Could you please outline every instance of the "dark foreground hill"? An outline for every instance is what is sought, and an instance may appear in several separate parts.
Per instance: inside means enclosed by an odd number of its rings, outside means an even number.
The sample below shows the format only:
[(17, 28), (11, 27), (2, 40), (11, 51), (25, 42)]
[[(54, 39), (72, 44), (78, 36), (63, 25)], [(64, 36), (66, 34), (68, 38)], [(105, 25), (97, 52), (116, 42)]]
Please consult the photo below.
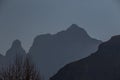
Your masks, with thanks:
[(110, 39), (109, 41), (102, 43), (99, 47), (98, 51), (94, 53), (88, 57), (75, 62), (69, 64), (64, 67), (60, 70), (59, 70), (57, 74), (50, 78), (52, 79), (49, 80), (120, 80), (120, 34), (119, 36), (115, 36)]
[(96, 51), (98, 46), (101, 42), (101, 41), (94, 39), (89, 36), (85, 30), (74, 24), (67, 29), (67, 30), (59, 32), (56, 34), (48, 34), (40, 35), (36, 37), (32, 46), (28, 54), (30, 54), (33, 58), (33, 59), (38, 65), (41, 72), (44, 76), (46, 80), (47, 79), (51, 76), (57, 72), (57, 70), (64, 66), (66, 64), (73, 61), (78, 60), (87, 56), (91, 53)]

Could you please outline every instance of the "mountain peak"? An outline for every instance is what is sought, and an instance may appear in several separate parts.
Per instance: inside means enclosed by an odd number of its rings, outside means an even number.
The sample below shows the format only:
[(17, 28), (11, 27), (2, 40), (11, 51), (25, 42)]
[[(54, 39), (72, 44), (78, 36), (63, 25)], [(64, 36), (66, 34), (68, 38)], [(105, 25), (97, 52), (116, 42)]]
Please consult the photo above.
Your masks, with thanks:
[(76, 24), (72, 24), (65, 32), (69, 35), (71, 35), (73, 38), (73, 36), (81, 38), (81, 39), (83, 38), (87, 39), (85, 38), (90, 38), (90, 37), (86, 31), (87, 30), (85, 30), (77, 25)]
[(7, 51), (6, 55), (14, 55), (19, 54), (22, 55), (20, 54), (24, 55), (26, 53), (24, 49), (22, 48), (21, 41), (16, 39), (16, 40), (13, 41), (11, 48)]
[(73, 24), (66, 30), (83, 30), (85, 29), (81, 28), (76, 24)]
[(21, 47), (21, 41), (17, 39), (13, 41), (12, 46), (13, 47)]

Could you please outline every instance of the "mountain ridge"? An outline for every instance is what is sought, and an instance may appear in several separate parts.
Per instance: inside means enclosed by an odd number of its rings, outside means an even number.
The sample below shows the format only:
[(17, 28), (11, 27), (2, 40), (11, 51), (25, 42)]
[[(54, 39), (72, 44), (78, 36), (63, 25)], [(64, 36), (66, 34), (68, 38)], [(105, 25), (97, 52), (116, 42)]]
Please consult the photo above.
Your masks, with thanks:
[[(90, 55), (90, 53), (94, 52), (98, 49), (98, 45), (103, 42), (101, 41), (90, 37), (86, 31), (82, 28), (75, 24), (72, 24), (70, 27), (65, 30), (59, 32), (55, 34), (41, 34), (35, 37), (33, 43), (28, 52), (27, 55), (30, 55), (32, 57), (33, 63), (34, 61), (37, 66), (37, 69), (40, 69), (41, 73), (44, 75), (45, 79), (46, 80), (50, 77), (57, 72), (57, 70), (64, 66), (66, 64), (70, 62), (72, 62), (81, 59)], [(20, 56), (22, 56), (26, 55), (26, 54), (25, 50), (23, 48), (20, 40), (14, 40), (11, 46), (11, 48), (7, 51), (5, 57), (4, 55), (4, 60), (8, 63), (14, 59), (15, 56), (16, 58), (16, 54)]]
[[(34, 40), (33, 44), (30, 49), (28, 54), (32, 55), (36, 64), (39, 64), (38, 66), (41, 67), (41, 70), (39, 71), (44, 72), (42, 73), (46, 75), (47, 79), (48, 78), (54, 74), (56, 73), (56, 71), (64, 65), (68, 63), (85, 57), (91, 54), (88, 53), (96, 51), (99, 44), (103, 42), (90, 37), (85, 30), (74, 24), (72, 24), (68, 29), (61, 31), (55, 34), (45, 34), (37, 36)], [(41, 64), (41, 66), (39, 66), (40, 64)]]
[(102, 43), (99, 47), (98, 51), (97, 51), (89, 56), (85, 58), (78, 61), (73, 62), (69, 64), (68, 64), (58, 71), (58, 73), (54, 75), (54, 76), (49, 79), (52, 80), (118, 80), (120, 79), (119, 74), (120, 76), (120, 68), (119, 70), (120, 66), (120, 35), (116, 35), (118, 36), (113, 36), (111, 39), (106, 42)]

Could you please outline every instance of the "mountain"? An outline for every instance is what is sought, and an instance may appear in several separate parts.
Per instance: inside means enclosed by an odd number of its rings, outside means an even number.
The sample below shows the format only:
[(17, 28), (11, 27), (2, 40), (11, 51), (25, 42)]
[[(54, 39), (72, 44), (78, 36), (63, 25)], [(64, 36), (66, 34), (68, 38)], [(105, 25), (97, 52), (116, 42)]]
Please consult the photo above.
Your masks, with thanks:
[(118, 36), (113, 36), (109, 41), (105, 42), (100, 45), (98, 50), (94, 53), (87, 57), (78, 61), (70, 63), (71, 64), (68, 64), (58, 71), (58, 73), (53, 76), (50, 80), (120, 80), (120, 35), (116, 35)]
[(66, 64), (73, 61), (78, 60), (87, 56), (91, 53), (96, 51), (99, 44), (102, 43), (100, 40), (98, 40), (91, 38), (83, 28), (81, 28), (75, 24), (72, 24), (68, 29), (57, 33), (58, 34), (45, 34), (37, 36), (34, 40), (32, 47), (30, 49), (28, 54), (30, 54), (38, 66), (39, 69), (46, 79), (46, 80), (51, 76), (56, 73), (58, 69), (62, 67)]
[(26, 55), (26, 53), (21, 44), (21, 41), (17, 40), (14, 40), (11, 47), (10, 48), (6, 53), (5, 58), (4, 58), (6, 62), (6, 63), (10, 63), (11, 61), (15, 59), (16, 56), (21, 56), (21, 57)]

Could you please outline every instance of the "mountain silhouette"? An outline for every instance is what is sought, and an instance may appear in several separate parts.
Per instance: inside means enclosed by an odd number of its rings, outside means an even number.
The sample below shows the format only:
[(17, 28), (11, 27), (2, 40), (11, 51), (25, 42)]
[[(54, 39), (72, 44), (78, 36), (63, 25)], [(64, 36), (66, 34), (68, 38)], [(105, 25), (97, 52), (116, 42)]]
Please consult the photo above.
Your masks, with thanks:
[(27, 54), (26, 53), (24, 49), (22, 48), (21, 41), (19, 40), (14, 40), (11, 47), (10, 48), (6, 53), (5, 57), (4, 55), (5, 58), (4, 58), (6, 62), (7, 63), (8, 63), (12, 62), (15, 58), (16, 56), (23, 57)]
[(38, 67), (43, 75), (45, 75), (46, 80), (51, 76), (56, 73), (58, 69), (62, 67), (66, 64), (73, 61), (78, 60), (82, 58), (86, 57), (91, 54), (90, 53), (94, 52), (99, 48), (97, 48), (100, 43), (103, 43), (99, 40), (97, 40), (93, 38), (91, 38), (83, 28), (81, 28), (75, 24), (72, 24), (68, 29), (57, 33), (58, 34), (45, 34), (37, 36), (34, 40), (33, 44), (30, 49), (28, 54), (30, 54), (38, 66)]
[(105, 42), (100, 45), (98, 50), (94, 53), (87, 57), (78, 61), (70, 63), (71, 64), (68, 64), (58, 71), (58, 73), (54, 75), (54, 76), (49, 79), (52, 80), (120, 80), (120, 35), (116, 35), (118, 36), (113, 36), (109, 41)]

